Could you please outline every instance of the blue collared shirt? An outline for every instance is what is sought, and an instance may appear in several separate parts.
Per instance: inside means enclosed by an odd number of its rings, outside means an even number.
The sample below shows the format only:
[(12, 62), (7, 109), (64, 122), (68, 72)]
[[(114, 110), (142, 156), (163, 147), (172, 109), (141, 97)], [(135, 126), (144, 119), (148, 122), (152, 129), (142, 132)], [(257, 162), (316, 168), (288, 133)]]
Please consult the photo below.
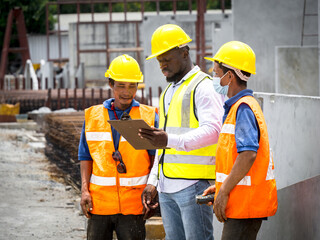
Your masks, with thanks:
[[(85, 135), (85, 124), (84, 122), (82, 129), (79, 145), (78, 155), (78, 159), (81, 160), (92, 160), (89, 150)], [(132, 107), (137, 107), (141, 104), (139, 102), (133, 99), (133, 100), (130, 106), (126, 109), (124, 111), (117, 108), (115, 108), (115, 111), (117, 115), (117, 116), (119, 120), (122, 116), (124, 112), (129, 113)], [(103, 102), (103, 106), (108, 110), (110, 120), (116, 120), (116, 118), (114, 112), (111, 108), (111, 104), (114, 100), (114, 98), (113, 98), (106, 100)], [(111, 126), (112, 132), (112, 136), (114, 140), (114, 145), (115, 149), (118, 149), (120, 137), (120, 134), (112, 127)], [(157, 129), (159, 125), (159, 117), (157, 113), (155, 115), (155, 121), (154, 125)], [(155, 150), (148, 150), (148, 154), (151, 155), (155, 155)]]
[[(250, 107), (246, 103), (242, 103), (239, 107), (237, 111), (235, 131), (235, 137), (237, 149), (238, 153), (245, 151), (253, 151), (257, 152), (259, 145), (260, 134), (258, 124), (255, 116), (253, 112)], [(246, 89), (241, 91), (226, 101), (224, 106), (225, 112), (223, 118), (223, 123), (224, 123), (232, 105), (236, 103), (239, 99), (245, 96), (253, 96), (253, 91), (249, 89)]]

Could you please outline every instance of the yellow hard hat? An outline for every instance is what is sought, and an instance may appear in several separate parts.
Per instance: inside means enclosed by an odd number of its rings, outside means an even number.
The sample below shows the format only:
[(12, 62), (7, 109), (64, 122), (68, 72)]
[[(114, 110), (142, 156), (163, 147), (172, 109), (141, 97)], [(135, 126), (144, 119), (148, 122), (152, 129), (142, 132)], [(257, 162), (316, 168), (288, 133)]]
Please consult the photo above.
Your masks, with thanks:
[(130, 56), (126, 54), (125, 54), (115, 58), (111, 63), (109, 67), (105, 73), (105, 77), (108, 77), (116, 81), (125, 82), (143, 82), (143, 75), (141, 71), (138, 63), (135, 59)]
[(240, 70), (242, 70), (252, 74), (256, 74), (255, 58), (255, 54), (253, 50), (246, 44), (242, 42), (238, 41), (230, 41), (221, 46), (213, 58), (210, 58), (206, 57), (204, 58), (211, 61), (215, 61), (221, 62), (225, 64)]
[(182, 28), (177, 25), (173, 24), (165, 24), (156, 29), (152, 36), (151, 43), (151, 49), (152, 55), (151, 55), (145, 59), (148, 60), (155, 57), (156, 57), (162, 54), (175, 47), (180, 46), (192, 41), (192, 39), (186, 34)]

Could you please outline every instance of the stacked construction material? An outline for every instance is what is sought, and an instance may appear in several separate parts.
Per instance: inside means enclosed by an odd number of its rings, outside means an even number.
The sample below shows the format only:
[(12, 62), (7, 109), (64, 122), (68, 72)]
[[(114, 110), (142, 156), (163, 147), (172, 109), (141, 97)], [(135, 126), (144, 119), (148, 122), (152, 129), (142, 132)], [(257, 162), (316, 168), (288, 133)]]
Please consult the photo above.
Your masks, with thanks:
[(43, 128), (45, 132), (45, 137), (47, 141), (45, 151), (46, 156), (60, 168), (64, 175), (67, 182), (79, 191), (81, 187), (80, 174), (80, 164), (78, 160), (78, 148), (82, 126), (84, 121), (84, 112), (82, 111), (80, 112), (56, 113), (46, 115)]

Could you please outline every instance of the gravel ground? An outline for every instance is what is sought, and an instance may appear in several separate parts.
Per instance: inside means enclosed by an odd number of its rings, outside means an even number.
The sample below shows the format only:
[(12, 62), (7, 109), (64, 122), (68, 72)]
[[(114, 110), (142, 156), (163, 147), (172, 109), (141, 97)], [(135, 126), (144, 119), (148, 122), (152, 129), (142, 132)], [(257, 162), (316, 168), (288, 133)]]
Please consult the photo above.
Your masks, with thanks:
[(0, 129), (0, 200), (0, 239), (7, 240), (22, 239), (26, 240), (43, 239), (85, 239), (86, 235), (85, 230), (86, 219), (81, 213), (79, 209), (79, 195), (72, 187), (67, 185), (56, 167), (48, 161), (43, 152), (45, 142), (43, 135), (35, 132), (22, 129), (16, 130)]

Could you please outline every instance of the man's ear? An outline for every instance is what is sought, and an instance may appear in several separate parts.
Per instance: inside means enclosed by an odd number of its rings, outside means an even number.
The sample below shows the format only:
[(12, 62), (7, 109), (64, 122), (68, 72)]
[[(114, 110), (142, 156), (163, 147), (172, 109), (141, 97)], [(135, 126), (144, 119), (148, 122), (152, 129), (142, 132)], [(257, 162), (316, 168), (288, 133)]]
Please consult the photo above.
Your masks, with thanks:
[(114, 84), (113, 86), (109, 80), (109, 84), (108, 82), (110, 88), (112, 88), (113, 90)]
[(189, 51), (187, 49), (183, 49), (183, 56), (184, 58), (188, 58), (189, 56)]
[(233, 77), (235, 78), (235, 76), (233, 72), (229, 70), (228, 73), (229, 71), (228, 76), (229, 74), (229, 79)]

